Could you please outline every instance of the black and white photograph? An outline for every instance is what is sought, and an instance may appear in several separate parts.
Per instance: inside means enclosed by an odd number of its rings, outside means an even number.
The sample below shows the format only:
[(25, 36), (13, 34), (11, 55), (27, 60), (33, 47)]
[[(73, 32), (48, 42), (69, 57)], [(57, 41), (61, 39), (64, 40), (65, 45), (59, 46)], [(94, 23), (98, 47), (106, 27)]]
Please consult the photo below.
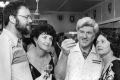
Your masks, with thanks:
[(120, 0), (0, 0), (0, 80), (120, 80)]

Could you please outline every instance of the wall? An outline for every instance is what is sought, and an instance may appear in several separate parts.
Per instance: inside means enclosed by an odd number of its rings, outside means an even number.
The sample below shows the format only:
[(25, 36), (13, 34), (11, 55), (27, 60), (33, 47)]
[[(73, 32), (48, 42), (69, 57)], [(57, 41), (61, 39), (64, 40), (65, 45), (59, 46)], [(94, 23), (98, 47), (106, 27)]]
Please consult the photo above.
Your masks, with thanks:
[[(41, 13), (40, 18), (42, 20), (47, 20), (49, 24), (53, 25), (54, 29), (55, 27), (56, 32), (64, 32), (75, 31), (76, 29), (75, 30), (76, 26), (76, 22), (80, 17), (81, 19), (81, 13), (77, 13), (67, 12), (47, 12), (45, 13)], [(74, 21), (75, 22), (70, 22), (70, 16), (75, 16)], [(60, 14), (62, 16), (62, 20), (59, 20), (58, 17)]]
[[(93, 18), (101, 25), (102, 23), (102, 25), (108, 23), (119, 21), (120, 21), (120, 0), (105, 0), (105, 1), (101, 3), (96, 5), (93, 7), (89, 9), (84, 12), (83, 11), (83, 16), (89, 16)], [(118, 28), (120, 28), (119, 26)]]

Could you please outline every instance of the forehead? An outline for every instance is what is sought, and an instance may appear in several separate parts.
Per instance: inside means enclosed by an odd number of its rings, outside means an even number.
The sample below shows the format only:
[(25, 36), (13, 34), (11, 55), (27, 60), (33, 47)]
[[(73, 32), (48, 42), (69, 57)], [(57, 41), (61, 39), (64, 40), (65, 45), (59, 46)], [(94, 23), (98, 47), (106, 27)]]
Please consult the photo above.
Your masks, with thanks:
[(94, 31), (93, 27), (88, 26), (84, 26), (84, 27), (78, 29), (86, 32), (90, 31), (88, 32), (94, 32)]
[(97, 39), (98, 40), (103, 40), (108, 41), (106, 37), (102, 35), (99, 35)]
[(25, 6), (21, 6), (19, 10), (18, 11), (18, 15), (30, 15), (30, 10), (26, 7)]
[(42, 33), (38, 36), (43, 36), (52, 37), (52, 36), (46, 33)]

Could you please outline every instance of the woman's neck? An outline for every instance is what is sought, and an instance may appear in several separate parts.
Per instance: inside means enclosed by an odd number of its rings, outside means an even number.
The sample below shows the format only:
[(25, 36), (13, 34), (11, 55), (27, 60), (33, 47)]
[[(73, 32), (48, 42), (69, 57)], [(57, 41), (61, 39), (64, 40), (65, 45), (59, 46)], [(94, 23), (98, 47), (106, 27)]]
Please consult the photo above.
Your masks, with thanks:
[(47, 52), (41, 49), (37, 46), (36, 45), (35, 50), (36, 57), (45, 57), (47, 54)]
[(113, 56), (113, 52), (111, 50), (108, 54), (103, 56), (103, 58), (104, 66), (105, 66), (115, 59), (117, 57)]

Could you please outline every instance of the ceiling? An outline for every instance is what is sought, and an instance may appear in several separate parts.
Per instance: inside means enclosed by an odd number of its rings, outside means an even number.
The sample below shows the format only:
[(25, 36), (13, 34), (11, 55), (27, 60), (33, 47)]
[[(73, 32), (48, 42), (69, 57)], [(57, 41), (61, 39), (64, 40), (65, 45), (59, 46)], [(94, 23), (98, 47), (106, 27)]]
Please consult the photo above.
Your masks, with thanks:
[[(82, 12), (99, 3), (105, 0), (39, 0), (39, 11), (41, 12), (52, 11), (56, 11), (59, 12), (57, 11), (66, 12)], [(25, 1), (27, 3), (31, 10), (35, 10), (37, 5), (36, 0), (22, 0), (20, 1)], [(13, 1), (11, 0), (0, 0), (1, 1)]]
[[(39, 10), (40, 12), (49, 11), (57, 11), (72, 12), (82, 12), (95, 5), (105, 0), (39, 0)], [(24, 0), (29, 6), (31, 10), (35, 10), (36, 8), (36, 4), (37, 6), (36, 0)]]

